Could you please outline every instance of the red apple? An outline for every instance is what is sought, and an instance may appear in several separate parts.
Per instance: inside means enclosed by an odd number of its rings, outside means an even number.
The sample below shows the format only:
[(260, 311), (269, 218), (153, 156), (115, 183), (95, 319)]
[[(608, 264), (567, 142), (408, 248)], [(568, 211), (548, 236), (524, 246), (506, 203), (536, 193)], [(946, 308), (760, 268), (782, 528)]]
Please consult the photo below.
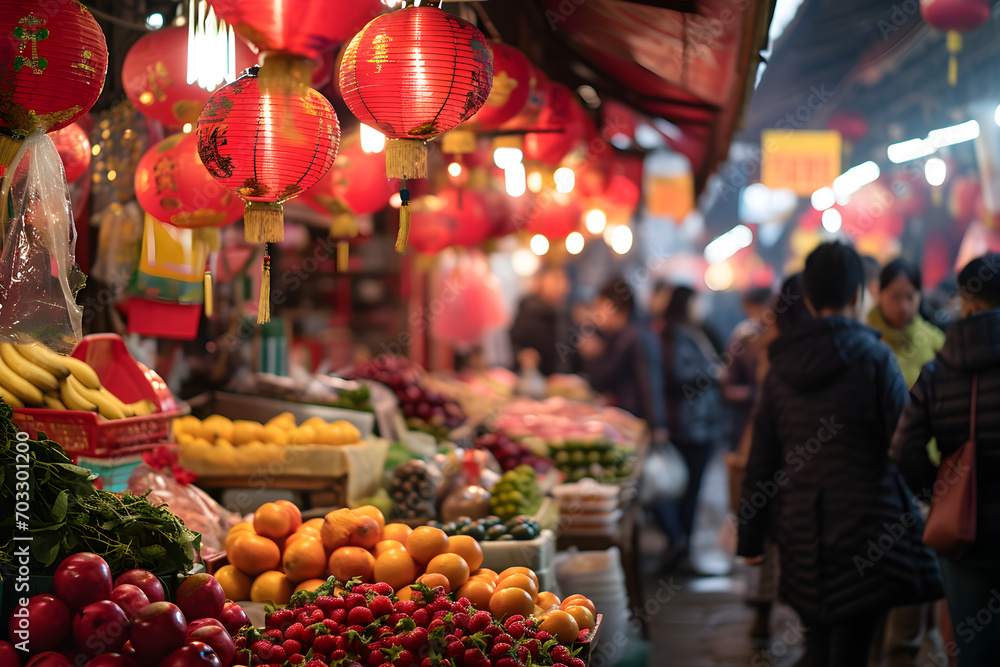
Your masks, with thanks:
[(74, 667), (71, 661), (62, 654), (54, 651), (48, 651), (36, 655), (28, 661), (25, 667)]
[(105, 653), (94, 658), (86, 663), (85, 667), (138, 667), (137, 663), (130, 657), (117, 653)]
[(146, 595), (150, 603), (163, 601), (166, 599), (163, 586), (159, 579), (149, 571), (140, 569), (133, 569), (122, 574), (117, 577), (114, 582), (114, 586), (117, 587), (123, 584), (130, 584), (139, 587)]
[(53, 586), (55, 595), (66, 604), (70, 611), (74, 612), (91, 603), (111, 598), (112, 584), (110, 569), (106, 561), (98, 555), (91, 553), (79, 553), (67, 557), (58, 566), (53, 578)]
[(376, 520), (371, 517), (365, 516), (358, 519), (356, 524), (349, 538), (349, 544), (367, 549), (373, 549), (381, 538), (381, 530)]
[(247, 615), (240, 605), (232, 601), (227, 601), (224, 605), (222, 613), (219, 615), (219, 619), (222, 623), (229, 634), (234, 636), (244, 627), (250, 623)]
[(220, 660), (211, 647), (201, 641), (195, 641), (186, 644), (175, 650), (160, 662), (158, 667), (222, 667)]
[(17, 644), (27, 641), (28, 653), (39, 653), (52, 650), (58, 647), (69, 631), (71, 624), (71, 616), (70, 611), (64, 602), (51, 594), (39, 594), (27, 599), (27, 605), (20, 605), (12, 612), (8, 625), (8, 635), (12, 643)]
[(0, 665), (9, 665), (12, 667), (19, 667), (21, 664), (19, 653), (10, 642), (0, 641)]
[(223, 667), (229, 667), (232, 663), (236, 651), (235, 642), (228, 632), (220, 626), (206, 625), (189, 632), (187, 638), (187, 642), (198, 641), (207, 644), (214, 650)]
[(129, 640), (135, 652), (137, 661), (144, 665), (154, 665), (165, 656), (179, 647), (184, 643), (187, 623), (180, 609), (174, 604), (162, 601), (149, 604), (134, 615), (130, 624)]
[(125, 613), (127, 618), (131, 618), (135, 613), (150, 603), (148, 598), (143, 590), (137, 586), (132, 584), (121, 584), (114, 588), (111, 595), (111, 601), (118, 605)]
[(212, 575), (205, 573), (198, 573), (186, 577), (176, 591), (175, 600), (177, 605), (187, 618), (193, 619), (210, 618), (218, 618), (223, 609), (225, 601), (225, 594), (220, 583)]
[(89, 658), (105, 653), (118, 652), (128, 638), (128, 619), (123, 610), (110, 600), (102, 600), (87, 605), (78, 611), (73, 618), (73, 633), (77, 649)]
[(217, 627), (223, 630), (226, 630), (225, 626), (218, 620), (214, 618), (201, 618), (189, 622), (187, 628), (187, 633), (190, 637), (191, 632), (201, 627), (208, 625)]

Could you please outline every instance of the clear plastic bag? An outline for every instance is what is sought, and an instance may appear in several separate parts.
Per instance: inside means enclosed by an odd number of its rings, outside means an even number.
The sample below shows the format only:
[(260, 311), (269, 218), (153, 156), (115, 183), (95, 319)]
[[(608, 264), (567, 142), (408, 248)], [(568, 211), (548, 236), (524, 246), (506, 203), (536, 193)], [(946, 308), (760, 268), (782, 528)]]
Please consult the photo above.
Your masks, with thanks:
[(2, 254), (0, 258), (0, 337), (17, 342), (41, 341), (56, 351), (68, 353), (82, 336), (82, 308), (76, 304), (75, 295), (84, 284), (84, 277), (75, 261), (76, 234), (71, 203), (61, 157), (49, 136), (37, 133), (28, 137), (14, 161), (10, 189), (14, 212), (5, 230)]

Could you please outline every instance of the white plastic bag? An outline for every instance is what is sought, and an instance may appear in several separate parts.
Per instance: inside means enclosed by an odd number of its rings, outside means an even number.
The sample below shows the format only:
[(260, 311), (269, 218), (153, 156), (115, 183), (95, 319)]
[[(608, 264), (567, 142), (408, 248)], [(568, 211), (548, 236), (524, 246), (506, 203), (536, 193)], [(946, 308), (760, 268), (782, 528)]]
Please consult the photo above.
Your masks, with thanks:
[(0, 258), (0, 337), (17, 342), (41, 341), (56, 351), (68, 353), (82, 336), (82, 308), (76, 304), (75, 294), (83, 285), (83, 276), (75, 262), (76, 235), (70, 198), (62, 161), (52, 140), (46, 134), (34, 133), (26, 139), (12, 166), (10, 189), (15, 214), (8, 222)]
[(640, 499), (643, 504), (649, 504), (656, 501), (679, 498), (686, 490), (689, 475), (685, 460), (677, 449), (671, 443), (667, 442), (652, 447), (643, 465)]

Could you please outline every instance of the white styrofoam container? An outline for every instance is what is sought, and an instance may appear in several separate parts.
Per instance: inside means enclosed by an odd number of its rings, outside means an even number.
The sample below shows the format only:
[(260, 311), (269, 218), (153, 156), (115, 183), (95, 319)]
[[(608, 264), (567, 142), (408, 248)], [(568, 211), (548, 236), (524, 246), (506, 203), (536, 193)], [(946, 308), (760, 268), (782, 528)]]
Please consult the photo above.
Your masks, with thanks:
[(554, 532), (548, 529), (543, 529), (539, 537), (533, 540), (515, 541), (486, 541), (480, 542), (484, 557), (482, 567), (499, 572), (510, 567), (520, 566), (530, 568), (537, 573), (552, 570), (552, 565), (556, 549), (556, 540)]
[(611, 512), (619, 508), (621, 488), (617, 485), (601, 484), (588, 478), (576, 483), (558, 485), (552, 489), (552, 494), (558, 503), (563, 514), (575, 514), (601, 512)]

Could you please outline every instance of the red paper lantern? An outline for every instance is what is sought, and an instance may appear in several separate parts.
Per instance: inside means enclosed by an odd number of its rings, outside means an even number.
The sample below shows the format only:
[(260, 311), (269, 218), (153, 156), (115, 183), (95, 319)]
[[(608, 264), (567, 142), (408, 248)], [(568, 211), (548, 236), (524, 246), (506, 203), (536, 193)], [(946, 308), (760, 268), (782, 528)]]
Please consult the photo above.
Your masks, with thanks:
[(22, 136), (34, 131), (48, 132), (65, 127), (91, 109), (101, 93), (108, 64), (108, 55), (105, 39), (100, 27), (84, 6), (75, 0), (46, 0), (46, 2), (0, 2), (0, 73), (0, 91), (0, 125)]
[(424, 196), (414, 203), (413, 218), (413, 226), (410, 237), (410, 244), (421, 253), (434, 254), (450, 246), (468, 247), (477, 245), (488, 239), (491, 229), (491, 221), (486, 201), (480, 193), (473, 190), (454, 188), (448, 188), (436, 195)]
[(143, 210), (159, 221), (186, 228), (219, 227), (234, 223), (242, 217), (244, 204), (234, 193), (215, 180), (204, 167), (198, 154), (198, 140), (196, 135), (177, 133), (151, 147), (141, 159), (135, 171), (135, 195)]
[(967, 31), (976, 29), (989, 20), (991, 11), (989, 0), (920, 0), (920, 12), (925, 21), (934, 28), (944, 31)]
[(539, 129), (551, 130), (546, 132), (530, 132), (525, 135), (523, 152), (525, 161), (533, 161), (552, 166), (557, 165), (578, 143), (584, 130), (585, 114), (579, 107), (572, 92), (564, 85), (553, 82), (549, 87), (547, 99), (538, 119)]
[[(169, 27), (144, 35), (131, 47), (125, 57), (122, 68), (122, 82), (125, 93), (131, 103), (142, 113), (168, 127), (179, 127), (187, 123), (195, 123), (201, 110), (212, 94), (195, 83), (187, 84), (188, 48), (188, 27)], [(241, 71), (255, 64), (256, 56), (242, 40), (236, 39), (236, 59), (237, 71)]]
[(370, 20), (381, 13), (383, 6), (379, 0), (209, 0), (217, 15), (228, 23), (258, 51), (290, 53), (318, 61), (325, 52), (335, 49), (339, 44), (349, 39)]
[(525, 222), (524, 227), (525, 231), (531, 235), (540, 234), (551, 240), (559, 240), (564, 239), (570, 234), (578, 229), (583, 213), (582, 206), (578, 198), (560, 193), (547, 191), (543, 191), (531, 200), (526, 200), (521, 216)]
[(891, 190), (878, 181), (864, 186), (851, 196), (850, 201), (844, 206), (839, 208), (842, 218), (842, 231), (852, 238), (873, 237), (884, 239), (895, 239), (902, 234), (905, 224), (896, 207), (896, 199)]
[(63, 162), (67, 182), (71, 183), (77, 180), (88, 170), (91, 160), (91, 145), (87, 134), (79, 124), (75, 122), (63, 128), (50, 133), (50, 137), (55, 145)]
[(520, 113), (528, 101), (534, 69), (527, 57), (519, 50), (508, 45), (492, 42), (491, 47), (493, 63), (493, 84), (486, 102), (480, 110), (464, 123), (463, 127), (472, 130), (494, 130)]
[(516, 130), (529, 128), (535, 125), (547, 99), (550, 83), (549, 79), (540, 69), (533, 67), (529, 81), (529, 89), (528, 96), (522, 109), (512, 118), (502, 125), (500, 129), (507, 129)]
[(356, 131), (342, 139), (336, 162), (317, 184), (303, 194), (303, 202), (317, 212), (335, 214), (347, 213), (362, 215), (375, 213), (386, 208), (397, 185), (385, 176), (385, 161), (383, 153), (366, 153), (361, 149), (360, 134)]

